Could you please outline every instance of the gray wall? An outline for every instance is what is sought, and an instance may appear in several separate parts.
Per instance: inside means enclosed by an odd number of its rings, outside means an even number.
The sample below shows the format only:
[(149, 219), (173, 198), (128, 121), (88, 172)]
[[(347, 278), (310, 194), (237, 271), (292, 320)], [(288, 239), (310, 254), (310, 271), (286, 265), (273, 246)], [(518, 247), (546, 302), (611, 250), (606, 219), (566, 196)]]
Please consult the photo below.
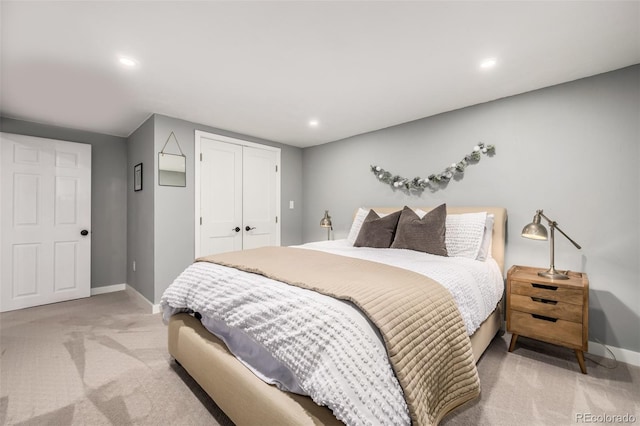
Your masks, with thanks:
[[(155, 289), (153, 298), (146, 293), (142, 293), (157, 304), (164, 291), (184, 268), (194, 261), (195, 234), (194, 225), (195, 212), (194, 171), (195, 130), (200, 130), (257, 143), (281, 148), (281, 213), (281, 245), (299, 244), (302, 240), (301, 224), (302, 220), (302, 153), (301, 149), (178, 119), (157, 114), (153, 118), (154, 122), (153, 139), (153, 181), (147, 179), (145, 170), (145, 181), (155, 189), (153, 215), (155, 240), (154, 245), (154, 272), (153, 281)], [(172, 130), (186, 156), (187, 166), (187, 187), (170, 187), (157, 185), (157, 154), (161, 150)], [(167, 147), (170, 153), (178, 153), (173, 138)], [(293, 211), (289, 209), (289, 200), (294, 200), (296, 207)], [(150, 139), (147, 133), (144, 140)], [(136, 238), (133, 234), (128, 238)], [(140, 213), (132, 212), (135, 216)]]
[[(127, 144), (127, 171), (128, 181), (126, 193), (128, 207), (127, 212), (127, 258), (126, 262), (127, 282), (150, 301), (154, 300), (155, 288), (154, 284), (155, 268), (154, 247), (155, 241), (154, 226), (155, 174), (154, 120), (153, 116), (148, 119), (133, 133), (129, 136)], [(143, 180), (142, 178), (142, 191), (134, 191), (134, 166), (142, 162)], [(133, 264), (135, 260), (137, 270), (133, 271)]]
[[(0, 130), (6, 132), (92, 144), (92, 287), (126, 283), (130, 285), (152, 302), (157, 303), (165, 289), (173, 280), (194, 259), (194, 150), (196, 129), (281, 148), (281, 220), (281, 241), (283, 245), (299, 244), (302, 240), (302, 149), (160, 115), (153, 115), (126, 139), (118, 137), (0, 117)], [(157, 186), (157, 156), (171, 131), (175, 133), (187, 158), (187, 184), (185, 188)], [(133, 167), (143, 162), (143, 191), (133, 192)], [(295, 201), (295, 210), (289, 210), (289, 200)], [(132, 271), (135, 260), (137, 271)]]
[(125, 138), (59, 127), (0, 117), (0, 129), (5, 132), (88, 144), (92, 145), (92, 186), (91, 215), (92, 225), (91, 288), (126, 283), (127, 277), (125, 266), (127, 243), (127, 201), (126, 196), (127, 174), (126, 170), (127, 158), (127, 147)]
[[(419, 120), (402, 125), (303, 150), (303, 237), (305, 241), (326, 239), (325, 231), (317, 225), (325, 209), (332, 214), (336, 238), (346, 237), (354, 210), (360, 206), (436, 205), (443, 202), (453, 205), (494, 205), (506, 207), (509, 215), (506, 265), (520, 265), (549, 266), (549, 244), (520, 238), (522, 227), (531, 221), (536, 209), (543, 209), (569, 235), (584, 247), (578, 251), (561, 234), (556, 237), (556, 264), (557, 268), (586, 271), (590, 280), (590, 340), (597, 339), (616, 347), (640, 352), (640, 247), (640, 180), (639, 167), (640, 65)], [(374, 164), (407, 177), (428, 176), (463, 158), (478, 141), (496, 145), (496, 155), (467, 168), (463, 180), (450, 182), (445, 189), (410, 196), (378, 182), (368, 168)]]

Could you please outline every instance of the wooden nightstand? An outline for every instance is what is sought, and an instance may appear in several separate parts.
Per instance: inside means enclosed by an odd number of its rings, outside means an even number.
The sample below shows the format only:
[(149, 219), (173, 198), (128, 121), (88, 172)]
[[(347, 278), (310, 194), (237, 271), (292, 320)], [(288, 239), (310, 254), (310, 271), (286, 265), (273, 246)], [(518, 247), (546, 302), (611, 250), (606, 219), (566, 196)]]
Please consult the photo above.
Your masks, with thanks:
[(515, 265), (511, 267), (507, 276), (506, 306), (507, 330), (513, 334), (508, 352), (512, 352), (520, 335), (574, 349), (582, 373), (587, 374), (583, 352), (588, 350), (588, 312), (589, 282), (586, 274), (578, 272), (568, 272), (569, 279), (561, 280), (541, 277), (537, 273), (546, 269)]

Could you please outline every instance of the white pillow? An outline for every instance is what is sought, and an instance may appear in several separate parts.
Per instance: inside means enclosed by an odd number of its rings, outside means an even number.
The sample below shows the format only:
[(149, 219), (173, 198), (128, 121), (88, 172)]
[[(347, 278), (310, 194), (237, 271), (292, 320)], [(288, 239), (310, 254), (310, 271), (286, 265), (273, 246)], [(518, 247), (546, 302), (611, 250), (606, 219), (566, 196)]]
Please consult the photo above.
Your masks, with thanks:
[(447, 215), (445, 241), (447, 248), (448, 257), (464, 257), (472, 259), (477, 259), (480, 253), (483, 241), (487, 219), (487, 212), (479, 212), (477, 213), (453, 214)]
[(487, 214), (486, 219), (485, 225), (485, 229), (483, 234), (483, 238), (479, 253), (476, 259), (480, 261), (484, 261), (488, 258), (492, 258), (491, 257), (492, 233), (494, 224), (494, 214)]
[(414, 210), (414, 211), (418, 216), (421, 220), (427, 213), (427, 212), (419, 208), (417, 209)]

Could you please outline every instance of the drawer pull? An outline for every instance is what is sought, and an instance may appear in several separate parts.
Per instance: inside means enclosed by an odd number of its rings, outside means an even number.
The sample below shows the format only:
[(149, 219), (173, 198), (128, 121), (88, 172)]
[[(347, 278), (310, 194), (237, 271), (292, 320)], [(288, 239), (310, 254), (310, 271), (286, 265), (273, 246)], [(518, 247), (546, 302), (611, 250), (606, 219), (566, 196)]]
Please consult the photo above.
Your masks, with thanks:
[(536, 297), (531, 297), (532, 301), (542, 303), (554, 305), (555, 305), (559, 302), (556, 301), (545, 299), (540, 298)]
[(555, 323), (558, 320), (555, 318), (553, 318), (541, 315), (535, 314), (531, 314), (534, 318)]
[(545, 285), (541, 284), (531, 283), (532, 287), (537, 288), (549, 290), (555, 291), (559, 288), (558, 287), (549, 285)]

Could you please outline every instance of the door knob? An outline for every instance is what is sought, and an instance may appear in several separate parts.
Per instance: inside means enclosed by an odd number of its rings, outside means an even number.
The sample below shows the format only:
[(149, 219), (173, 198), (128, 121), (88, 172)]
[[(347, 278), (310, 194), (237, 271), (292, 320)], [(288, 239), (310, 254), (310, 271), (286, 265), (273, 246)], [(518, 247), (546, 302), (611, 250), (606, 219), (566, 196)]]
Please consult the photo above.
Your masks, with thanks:
[(236, 226), (235, 228), (232, 228), (233, 231), (238, 232), (242, 229), (241, 228)]
[(84, 236), (88, 235), (88, 231), (87, 230), (83, 230), (79, 233), (83, 236)]
[(251, 227), (247, 225), (245, 228), (246, 231), (250, 231), (257, 228), (254, 227)]

